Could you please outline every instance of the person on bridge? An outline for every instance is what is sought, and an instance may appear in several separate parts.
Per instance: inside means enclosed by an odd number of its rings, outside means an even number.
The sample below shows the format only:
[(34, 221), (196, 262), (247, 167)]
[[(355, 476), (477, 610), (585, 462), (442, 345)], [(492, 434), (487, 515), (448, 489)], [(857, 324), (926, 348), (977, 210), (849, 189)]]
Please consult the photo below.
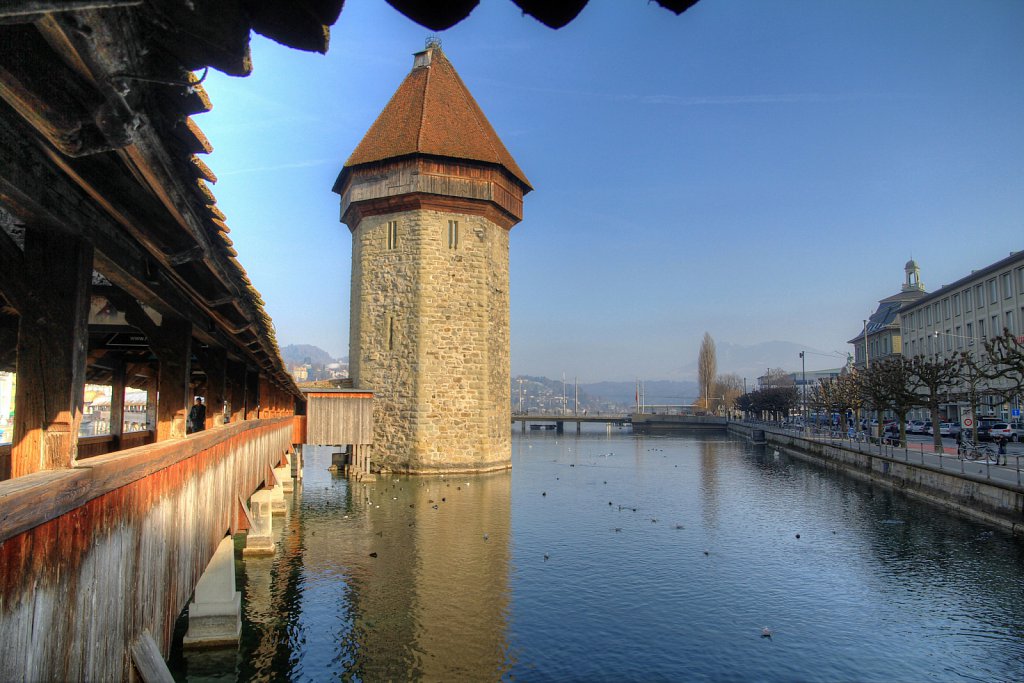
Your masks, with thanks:
[(1001, 456), (1002, 463), (999, 462), (1000, 458), (997, 456), (997, 464), (1008, 465), (1007, 450), (1007, 438), (1004, 436), (1000, 436), (998, 440), (998, 454), (996, 455)]
[(202, 397), (197, 396), (193, 405), (188, 414), (186, 422), (186, 433), (192, 433), (205, 430), (206, 409)]

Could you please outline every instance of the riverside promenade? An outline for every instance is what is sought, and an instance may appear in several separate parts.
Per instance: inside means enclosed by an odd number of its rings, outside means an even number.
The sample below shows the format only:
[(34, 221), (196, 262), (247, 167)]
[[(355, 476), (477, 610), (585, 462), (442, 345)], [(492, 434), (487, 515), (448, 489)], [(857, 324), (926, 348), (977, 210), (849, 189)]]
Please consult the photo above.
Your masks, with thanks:
[(944, 445), (942, 454), (935, 452), (932, 442), (908, 444), (907, 448), (876, 442), (860, 442), (831, 436), (784, 429), (777, 425), (761, 422), (729, 422), (729, 431), (750, 438), (757, 429), (763, 431), (768, 448), (784, 449), (790, 455), (822, 464), (828, 468), (901, 491), (909, 496), (936, 504), (955, 512), (1005, 529), (1018, 536), (1024, 536), (1024, 457), (1019, 445), (1008, 448), (1007, 465), (999, 465), (993, 460), (966, 461), (958, 458), (955, 446)]

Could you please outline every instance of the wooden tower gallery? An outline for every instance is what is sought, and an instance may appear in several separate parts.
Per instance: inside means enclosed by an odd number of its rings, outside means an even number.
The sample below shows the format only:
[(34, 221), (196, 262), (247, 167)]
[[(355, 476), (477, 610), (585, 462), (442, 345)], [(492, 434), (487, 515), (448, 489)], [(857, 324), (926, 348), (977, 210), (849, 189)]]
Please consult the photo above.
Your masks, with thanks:
[(412, 69), (345, 164), (333, 188), (341, 197), (341, 218), (353, 235), (350, 337), (350, 372), (356, 387), (374, 391), (374, 461), (386, 470), (417, 472), (480, 471), (508, 468), (511, 461), (509, 300), (509, 230), (522, 219), (522, 196), (532, 188), (437, 43), (429, 41), (425, 50), (415, 54)]

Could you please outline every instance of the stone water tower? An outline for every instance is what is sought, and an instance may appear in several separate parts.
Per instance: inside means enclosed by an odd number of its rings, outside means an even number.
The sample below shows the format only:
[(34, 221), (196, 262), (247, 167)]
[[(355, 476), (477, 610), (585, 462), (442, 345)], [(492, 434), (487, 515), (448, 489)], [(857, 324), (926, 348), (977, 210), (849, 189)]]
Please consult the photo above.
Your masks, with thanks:
[(511, 466), (509, 299), (509, 230), (522, 219), (522, 196), (532, 188), (435, 40), (415, 55), (412, 69), (343, 167), (333, 188), (341, 197), (341, 218), (353, 236), (350, 335), (350, 373), (357, 387), (374, 391), (374, 463), (387, 470), (417, 472), (487, 471)]

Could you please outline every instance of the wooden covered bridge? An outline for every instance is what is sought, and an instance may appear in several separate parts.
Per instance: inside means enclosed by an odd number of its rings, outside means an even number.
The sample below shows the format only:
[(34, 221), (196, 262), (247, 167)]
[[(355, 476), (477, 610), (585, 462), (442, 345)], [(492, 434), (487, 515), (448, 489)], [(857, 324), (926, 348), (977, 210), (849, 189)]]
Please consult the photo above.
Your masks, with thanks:
[[(194, 72), (209, 66), (240, 76), (250, 72), (249, 34), (254, 29), (295, 47), (323, 50), (342, 1), (299, 3), (8, 0), (0, 6), (0, 370), (17, 373), (13, 437), (0, 457), (0, 680), (111, 680), (158, 677), (169, 650), (174, 622), (192, 595), (190, 638), (198, 642), (238, 637), (237, 595), (234, 591), (231, 534), (248, 528), (248, 551), (274, 552), (268, 524), (293, 476), (293, 445), (304, 442), (305, 399), (286, 373), (263, 301), (235, 256), (227, 223), (209, 187), (216, 177), (197, 155), (212, 148), (191, 117), (212, 106)], [(79, 439), (86, 383), (111, 386), (110, 434)], [(124, 399), (127, 387), (147, 392), (145, 430), (123, 432)], [(185, 435), (185, 417), (196, 395), (207, 399), (206, 430)]]
[[(248, 528), (248, 552), (274, 552), (268, 521), (299, 469), (294, 446), (306, 442), (306, 400), (283, 368), (271, 320), (232, 247), (227, 221), (209, 188), (216, 177), (198, 156), (212, 147), (191, 117), (211, 108), (199, 75), (208, 66), (241, 77), (251, 72), (249, 36), (253, 30), (290, 47), (323, 52), (344, 0), (6, 0), (0, 4), (0, 370), (17, 373), (13, 438), (0, 455), (0, 680), (87, 680), (160, 679), (177, 617), (192, 595), (190, 637), (198, 641), (237, 638), (237, 597), (233, 585), (232, 533)], [(458, 23), (476, 6), (476, 0), (445, 3), (387, 0), (406, 15), (436, 30)], [(79, 439), (86, 383), (111, 386), (110, 434)], [(515, 2), (551, 27), (569, 22), (587, 1)], [(145, 430), (123, 432), (126, 388), (147, 391)], [(206, 430), (185, 435), (185, 413), (197, 394), (207, 400)], [(660, 0), (677, 13), (696, 0)], [(354, 465), (365, 468), (361, 450), (354, 448)]]

